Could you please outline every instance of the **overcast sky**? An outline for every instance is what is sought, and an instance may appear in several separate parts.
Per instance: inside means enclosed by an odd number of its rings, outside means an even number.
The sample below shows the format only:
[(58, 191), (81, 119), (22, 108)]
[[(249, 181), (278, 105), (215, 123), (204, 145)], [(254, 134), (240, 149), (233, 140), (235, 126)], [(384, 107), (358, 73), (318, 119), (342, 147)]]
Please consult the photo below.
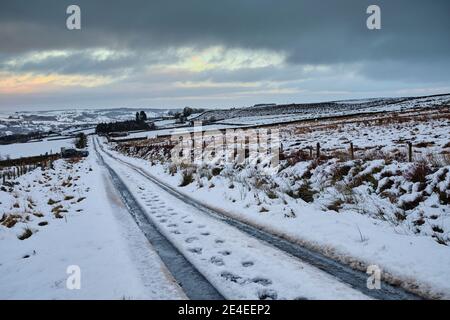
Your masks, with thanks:
[[(410, 96), (450, 92), (450, 0), (444, 0), (225, 0), (123, 0), (118, 1), (88, 0), (0, 0), (0, 111), (30, 110), (63, 108), (142, 107), (221, 107), (246, 106), (258, 103), (289, 103), (387, 96)], [(371, 3), (381, 6), (382, 30), (368, 30), (366, 26), (366, 9)], [(66, 27), (66, 7), (75, 3), (81, 7), (81, 30), (70, 31)]]

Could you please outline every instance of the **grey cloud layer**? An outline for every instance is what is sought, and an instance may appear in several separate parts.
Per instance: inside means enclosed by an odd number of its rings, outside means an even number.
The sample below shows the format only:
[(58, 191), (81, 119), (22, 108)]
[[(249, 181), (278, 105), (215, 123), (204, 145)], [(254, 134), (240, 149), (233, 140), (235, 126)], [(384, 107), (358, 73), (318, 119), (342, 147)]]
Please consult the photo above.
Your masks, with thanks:
[[(2, 0), (0, 15), (0, 42), (4, 44), (1, 51), (21, 52), (25, 50), (40, 48), (80, 48), (102, 45), (113, 47), (127, 47), (153, 49), (168, 46), (222, 44), (228, 46), (275, 49), (287, 51), (292, 61), (304, 63), (323, 63), (352, 61), (358, 59), (400, 58), (404, 59), (447, 58), (450, 51), (450, 43), (447, 38), (450, 27), (450, 2), (446, 0), (379, 0), (375, 1), (361, 0), (280, 0), (234, 0), (220, 1), (192, 0), (144, 0), (124, 1), (82, 0), (76, 1), (83, 10), (83, 31), (76, 33), (65, 30), (65, 8), (74, 1), (58, 0), (38, 0), (34, 1)], [(381, 5), (383, 29), (379, 32), (369, 32), (365, 26), (366, 15), (365, 10), (372, 2)]]
[[(207, 81), (228, 82), (275, 81), (281, 87), (294, 88), (300, 81), (309, 81), (306, 86), (309, 90), (340, 89), (344, 86), (333, 83), (333, 75), (325, 73), (305, 74), (300, 66), (317, 64), (329, 66), (335, 72), (353, 72), (365, 78), (375, 88), (384, 88), (393, 81), (399, 81), (398, 89), (407, 81), (419, 87), (429, 83), (444, 87), (450, 85), (450, 75), (443, 70), (450, 70), (450, 42), (447, 37), (450, 30), (450, 0), (319, 0), (126, 0), (107, 1), (103, 0), (2, 0), (0, 4), (0, 71), (115, 75), (130, 69), (137, 77), (128, 81), (158, 81), (141, 71), (147, 66), (160, 62), (175, 61), (177, 57), (164, 55), (165, 49), (186, 46), (200, 48), (216, 45), (232, 48), (265, 49), (285, 53), (287, 66), (236, 70), (211, 70), (198, 74), (179, 75), (179, 80), (167, 75), (158, 75), (163, 81)], [(11, 67), (5, 64), (8, 60), (22, 56), (33, 50), (74, 50), (70, 57), (55, 57), (37, 62), (32, 61)], [(82, 30), (74, 32), (65, 29), (66, 7), (76, 2), (82, 8)], [(98, 47), (128, 51), (129, 55), (101, 62), (93, 60), (84, 50)], [(382, 9), (382, 31), (369, 31), (366, 27), (366, 9), (369, 4), (378, 4)], [(351, 83), (344, 79), (348, 91), (362, 89), (357, 82)], [(191, 89), (197, 95), (202, 94), (196, 89)], [(210, 89), (204, 89), (204, 93), (210, 93)]]

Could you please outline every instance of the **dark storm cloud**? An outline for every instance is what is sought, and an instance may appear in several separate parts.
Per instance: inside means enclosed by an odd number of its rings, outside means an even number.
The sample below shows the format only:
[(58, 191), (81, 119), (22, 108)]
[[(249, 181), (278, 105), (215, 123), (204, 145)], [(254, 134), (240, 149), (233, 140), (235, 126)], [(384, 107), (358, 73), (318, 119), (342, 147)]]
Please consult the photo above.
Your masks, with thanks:
[[(413, 0), (320, 0), (234, 0), (220, 1), (192, 0), (123, 0), (115, 1), (83, 0), (75, 1), (82, 9), (82, 31), (73, 33), (65, 29), (65, 8), (74, 1), (59, 0), (13, 1), (2, 1), (0, 13), (0, 33), (1, 51), (20, 52), (35, 49), (82, 48), (97, 46), (155, 49), (167, 46), (220, 44), (233, 47), (262, 48), (285, 51), (293, 63), (328, 63), (352, 61), (356, 59), (409, 59), (414, 60), (435, 59), (447, 59), (450, 51), (450, 43), (447, 39), (450, 28), (450, 2), (446, 0), (423, 1)], [(365, 25), (367, 5), (375, 3), (382, 7), (382, 31), (369, 31)]]
[[(263, 93), (272, 88), (311, 93), (312, 100), (323, 91), (359, 92), (370, 96), (388, 92), (389, 88), (399, 90), (416, 87), (450, 87), (450, 75), (445, 71), (450, 69), (450, 42), (447, 38), (450, 27), (450, 0), (264, 0), (71, 0), (1, 0), (0, 5), (0, 72), (22, 73), (95, 74), (114, 77), (126, 73), (134, 75), (120, 83), (94, 89), (82, 89), (78, 92), (68, 88), (56, 93), (36, 94), (35, 98), (43, 104), (47, 101), (57, 101), (71, 95), (94, 102), (102, 97), (108, 101), (144, 98), (164, 99), (168, 96), (176, 97), (209, 95), (213, 97), (225, 94), (238, 96), (251, 89), (231, 86), (201, 88), (175, 87), (174, 82), (202, 81), (218, 83), (273, 82), (259, 88), (262, 99), (271, 95)], [(242, 67), (236, 70), (218, 68), (195, 73), (180, 69), (177, 74), (145, 72), (150, 65), (177, 62), (178, 57), (167, 49), (186, 47), (201, 49), (218, 45), (226, 48), (263, 49), (281, 53), (286, 57), (285, 66), (270, 65), (253, 68)], [(66, 27), (66, 7), (71, 4), (79, 4), (82, 12), (82, 31), (68, 31)], [(371, 31), (366, 28), (366, 8), (371, 4), (380, 5), (382, 15), (382, 30)], [(26, 54), (60, 49), (71, 53), (67, 56), (53, 56), (36, 61), (25, 59)], [(97, 61), (91, 54), (95, 48), (102, 48), (125, 54)], [(305, 65), (326, 66), (325, 70), (305, 71)], [(290, 95), (286, 101), (281, 98), (280, 102), (294, 102), (300, 95)], [(159, 83), (166, 84), (165, 88), (147, 87)], [(22, 101), (33, 101), (33, 96), (28, 96)], [(20, 63), (10, 64), (15, 59)], [(10, 102), (18, 97), (11, 96)], [(258, 101), (245, 99), (239, 101)]]

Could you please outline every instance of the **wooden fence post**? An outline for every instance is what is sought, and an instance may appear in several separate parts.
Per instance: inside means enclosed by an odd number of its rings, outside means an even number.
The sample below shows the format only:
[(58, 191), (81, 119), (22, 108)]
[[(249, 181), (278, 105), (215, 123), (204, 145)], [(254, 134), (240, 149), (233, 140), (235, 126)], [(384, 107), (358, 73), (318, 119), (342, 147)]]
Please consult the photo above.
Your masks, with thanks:
[(354, 160), (354, 147), (352, 142), (350, 142), (350, 152), (351, 160)]
[(320, 158), (320, 144), (318, 141), (316, 148), (316, 158)]
[(412, 143), (410, 142), (408, 142), (408, 161), (411, 162), (412, 162), (413, 151), (412, 148)]

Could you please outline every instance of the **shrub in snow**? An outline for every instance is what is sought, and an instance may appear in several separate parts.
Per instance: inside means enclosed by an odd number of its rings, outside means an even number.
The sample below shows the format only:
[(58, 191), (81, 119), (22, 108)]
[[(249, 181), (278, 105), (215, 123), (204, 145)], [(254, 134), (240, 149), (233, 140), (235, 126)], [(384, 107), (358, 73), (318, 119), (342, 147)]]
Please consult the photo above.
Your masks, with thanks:
[(426, 181), (426, 177), (429, 173), (430, 175), (431, 170), (426, 162), (422, 161), (421, 162), (414, 164), (410, 170), (406, 172), (405, 177), (408, 181), (415, 182), (420, 182), (425, 183)]
[(193, 182), (194, 181), (193, 176), (193, 171), (188, 169), (184, 169), (182, 173), (182, 178), (181, 182), (179, 186), (181, 187), (186, 186)]

